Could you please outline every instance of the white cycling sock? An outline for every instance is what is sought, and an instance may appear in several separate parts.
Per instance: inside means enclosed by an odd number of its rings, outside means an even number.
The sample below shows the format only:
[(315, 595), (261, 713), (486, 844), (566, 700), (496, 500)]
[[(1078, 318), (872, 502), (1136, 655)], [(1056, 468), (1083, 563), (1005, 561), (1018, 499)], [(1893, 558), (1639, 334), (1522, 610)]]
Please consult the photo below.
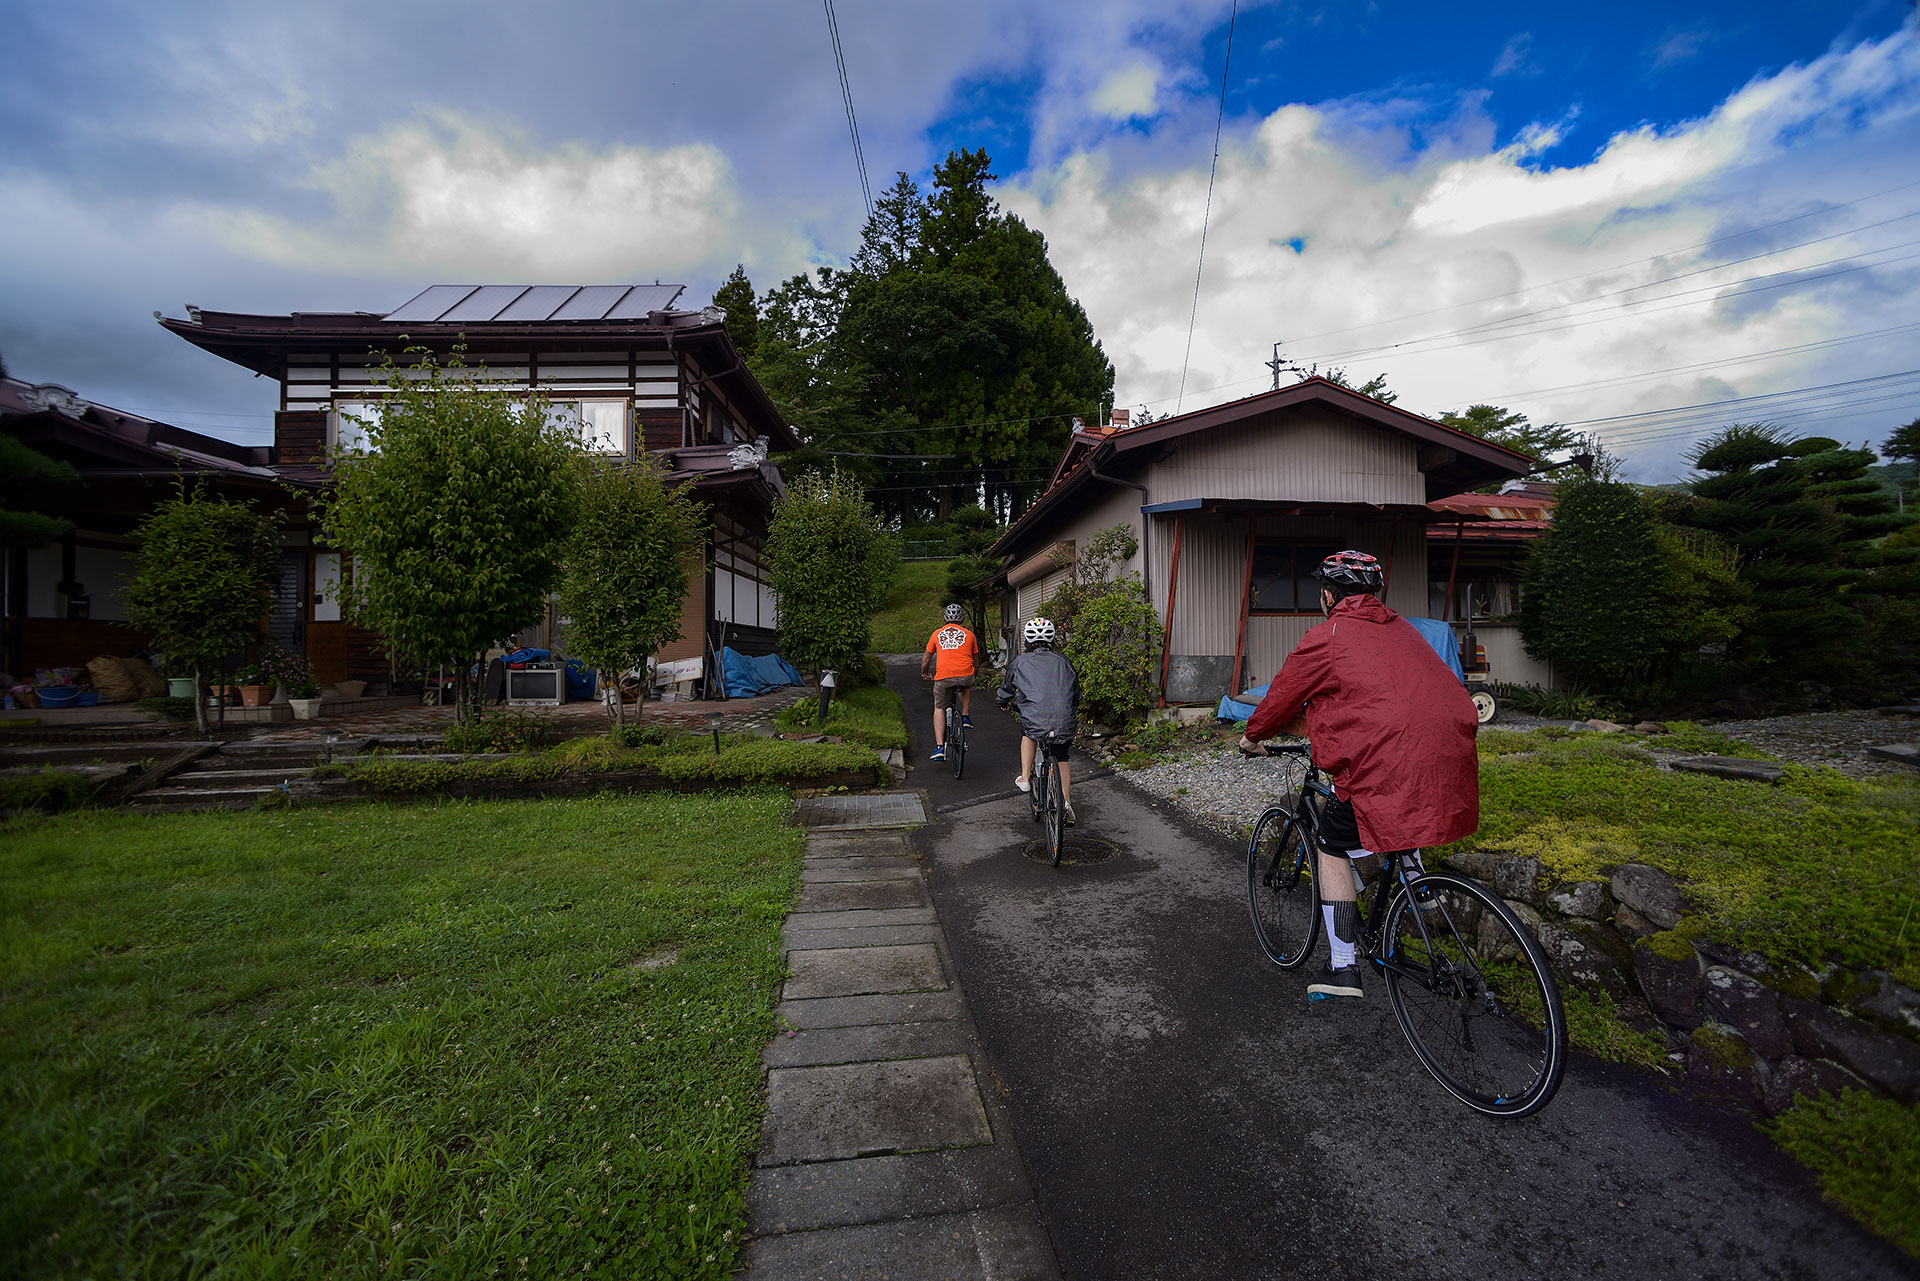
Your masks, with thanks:
[[(1342, 939), (1336, 926), (1336, 904), (1322, 904), (1323, 918), (1329, 942), (1332, 969), (1340, 969), (1352, 966), (1355, 961), (1355, 942), (1352, 938)], [(1346, 905), (1351, 910), (1354, 905)]]

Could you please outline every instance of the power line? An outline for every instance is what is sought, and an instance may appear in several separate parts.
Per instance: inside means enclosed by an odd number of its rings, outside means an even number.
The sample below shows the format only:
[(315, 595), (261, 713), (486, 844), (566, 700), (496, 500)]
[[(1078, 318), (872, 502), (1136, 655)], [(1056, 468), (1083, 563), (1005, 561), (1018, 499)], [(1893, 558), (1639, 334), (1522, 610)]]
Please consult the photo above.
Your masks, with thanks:
[(1216, 129), (1196, 272), (1196, 280), (1186, 350), (1183, 361), (1179, 398), (1176, 402), (1176, 413), (1184, 398), (1184, 391), (1197, 315), (1197, 310), (1204, 264), (1204, 255), (1211, 203), (1219, 155), (1234, 29), (1237, 18), (1237, 0), (1234, 0), (1226, 45)]
[(1689, 410), (1727, 407), (1798, 395), (1811, 392), (1866, 385), (1920, 376), (1920, 368), (1888, 374), (1749, 397), (1732, 398), (1665, 409), (1563, 422), (1561, 426), (1570, 427), (1647, 418)]
[(864, 202), (868, 215), (872, 216), (873, 204), (863, 150), (860, 139), (843, 49), (832, 0), (823, 0), (855, 159)]

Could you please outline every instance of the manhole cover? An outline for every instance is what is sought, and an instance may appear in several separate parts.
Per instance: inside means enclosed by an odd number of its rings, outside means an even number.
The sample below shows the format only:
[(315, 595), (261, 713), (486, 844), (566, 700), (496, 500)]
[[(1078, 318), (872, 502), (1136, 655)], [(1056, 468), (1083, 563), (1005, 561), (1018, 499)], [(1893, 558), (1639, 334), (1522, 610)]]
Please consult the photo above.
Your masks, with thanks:
[[(1068, 835), (1063, 838), (1061, 866), (1078, 866), (1102, 863), (1116, 856), (1121, 851), (1116, 844), (1101, 838)], [(1025, 858), (1044, 863), (1051, 863), (1042, 839), (1026, 841), (1021, 850)]]

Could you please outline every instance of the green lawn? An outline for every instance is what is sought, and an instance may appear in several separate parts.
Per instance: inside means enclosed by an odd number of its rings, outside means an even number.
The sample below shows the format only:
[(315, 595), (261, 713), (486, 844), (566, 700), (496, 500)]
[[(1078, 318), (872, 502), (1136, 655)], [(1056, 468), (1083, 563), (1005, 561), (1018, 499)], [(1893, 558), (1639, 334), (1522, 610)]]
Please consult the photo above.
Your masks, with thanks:
[(1920, 925), (1912, 906), (1920, 896), (1920, 778), (1852, 780), (1830, 771), (1790, 767), (1778, 786), (1658, 770), (1646, 749), (1620, 736), (1483, 730), (1480, 736), (1482, 821), (1478, 834), (1462, 846), (1534, 856), (1563, 880), (1598, 878), (1605, 867), (1633, 861), (1660, 867), (1685, 883), (1698, 911), (1681, 930), (1782, 961), (1887, 969), (1909, 986), (1920, 986)]
[(899, 567), (885, 606), (872, 617), (870, 647), (876, 653), (918, 653), (923, 651), (931, 634), (941, 624), (946, 592), (948, 561), (903, 561)]
[[(827, 723), (822, 732), (874, 748), (906, 748), (908, 741), (908, 731), (903, 719), (903, 705), (900, 696), (882, 686), (862, 686), (835, 697), (830, 704)], [(783, 732), (817, 730), (818, 701), (805, 701), (783, 709), (776, 719)]]
[(0, 1162), (0, 1274), (12, 1276), (389, 1277), (728, 1275), (743, 1227), (743, 1191), (762, 1116), (758, 1051), (773, 1032), (780, 924), (797, 886), (802, 834), (782, 824), (788, 797), (764, 791), (175, 816), (74, 815), (0, 833), (0, 1084), (5, 1160)]

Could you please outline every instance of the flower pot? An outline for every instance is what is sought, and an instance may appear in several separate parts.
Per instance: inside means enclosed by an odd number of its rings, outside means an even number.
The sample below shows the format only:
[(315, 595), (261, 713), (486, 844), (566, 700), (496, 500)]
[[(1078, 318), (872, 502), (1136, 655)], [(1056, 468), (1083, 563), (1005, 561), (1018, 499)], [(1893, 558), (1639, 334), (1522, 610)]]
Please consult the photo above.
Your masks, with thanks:
[(288, 702), (296, 720), (315, 720), (319, 718), (322, 699), (316, 698), (290, 698)]
[(352, 700), (360, 698), (366, 686), (366, 682), (358, 680), (343, 680), (335, 683), (334, 688), (342, 698)]
[(242, 706), (248, 708), (256, 708), (266, 706), (274, 687), (265, 685), (243, 685), (238, 687)]
[(175, 698), (192, 698), (194, 693), (194, 681), (190, 676), (181, 678), (169, 678), (167, 683), (168, 687), (168, 696)]
[(281, 706), (290, 703), (290, 696), (286, 683), (283, 681), (275, 683), (269, 705), (274, 706)]

